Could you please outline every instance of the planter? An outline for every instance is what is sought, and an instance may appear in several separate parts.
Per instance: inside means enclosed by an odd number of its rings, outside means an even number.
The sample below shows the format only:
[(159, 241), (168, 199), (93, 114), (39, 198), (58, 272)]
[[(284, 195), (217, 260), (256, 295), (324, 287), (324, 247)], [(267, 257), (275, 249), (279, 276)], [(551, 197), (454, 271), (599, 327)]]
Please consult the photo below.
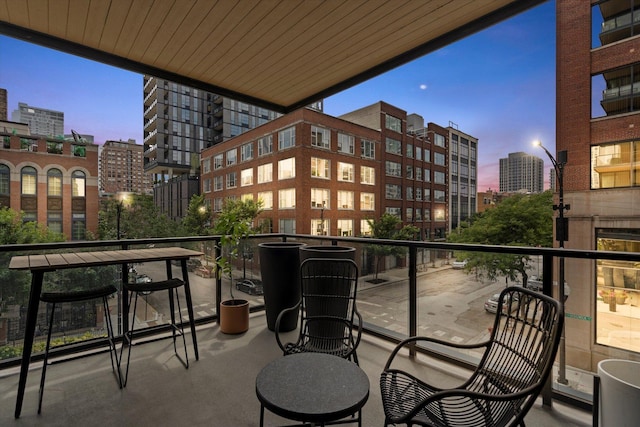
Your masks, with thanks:
[(313, 246), (304, 246), (300, 248), (300, 262), (301, 262), (308, 258), (316, 258), (349, 259), (355, 261), (355, 254), (356, 250), (354, 247), (330, 245), (315, 245)]
[[(268, 330), (275, 331), (276, 319), (282, 310), (295, 306), (301, 298), (299, 264), (300, 266), (300, 248), (306, 244), (293, 242), (269, 242), (259, 244), (260, 265)], [(280, 324), (280, 333), (296, 329), (298, 321), (298, 312), (292, 312), (284, 316)]]
[(242, 299), (234, 299), (221, 302), (219, 315), (220, 321), (220, 331), (226, 334), (238, 334), (246, 332), (249, 327), (249, 301)]
[(599, 402), (599, 425), (605, 427), (613, 426), (617, 427), (636, 426), (640, 417), (640, 383), (640, 362), (615, 359), (610, 359), (598, 362), (598, 375), (600, 379)]

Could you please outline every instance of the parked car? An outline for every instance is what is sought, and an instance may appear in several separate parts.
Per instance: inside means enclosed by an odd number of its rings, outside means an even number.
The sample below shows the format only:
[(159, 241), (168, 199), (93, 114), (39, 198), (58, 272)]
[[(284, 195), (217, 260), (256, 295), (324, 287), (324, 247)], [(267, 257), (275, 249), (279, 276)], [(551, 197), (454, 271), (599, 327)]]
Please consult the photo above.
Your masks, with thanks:
[(536, 276), (531, 276), (527, 281), (527, 288), (537, 292), (542, 292), (543, 288), (543, 282)]
[(214, 277), (215, 272), (214, 268), (203, 266), (199, 266), (201, 267), (196, 268), (194, 272), (195, 274), (204, 278), (210, 278)]
[(246, 293), (250, 295), (263, 295), (263, 287), (262, 282), (258, 280), (245, 279), (236, 282), (236, 289)]
[[(500, 294), (496, 293), (497, 294), (493, 294), (484, 304), (484, 307), (487, 312), (496, 314), (495, 313), (497, 312), (498, 302)], [(506, 296), (505, 303), (505, 305), (508, 304), (508, 296)]]
[(452, 268), (455, 269), (463, 269), (465, 268), (467, 264), (467, 260), (463, 260), (461, 261), (454, 261), (452, 264)]
[(148, 283), (152, 282), (152, 280), (148, 275), (144, 274), (138, 274), (136, 277), (136, 283)]

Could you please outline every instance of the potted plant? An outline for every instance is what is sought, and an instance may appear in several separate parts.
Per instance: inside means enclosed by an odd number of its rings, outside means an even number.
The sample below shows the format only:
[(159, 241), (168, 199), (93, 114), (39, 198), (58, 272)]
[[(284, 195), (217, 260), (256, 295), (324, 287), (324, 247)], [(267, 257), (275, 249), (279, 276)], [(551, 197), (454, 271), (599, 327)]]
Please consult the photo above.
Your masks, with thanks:
[(229, 280), (230, 299), (222, 301), (218, 312), (220, 324), (220, 329), (223, 333), (236, 334), (247, 332), (249, 325), (249, 300), (236, 298), (233, 293), (233, 261), (239, 258), (241, 247), (241, 241), (254, 233), (253, 221), (261, 211), (261, 201), (229, 199), (215, 218), (213, 233), (221, 235), (219, 255), (216, 259), (217, 272)]

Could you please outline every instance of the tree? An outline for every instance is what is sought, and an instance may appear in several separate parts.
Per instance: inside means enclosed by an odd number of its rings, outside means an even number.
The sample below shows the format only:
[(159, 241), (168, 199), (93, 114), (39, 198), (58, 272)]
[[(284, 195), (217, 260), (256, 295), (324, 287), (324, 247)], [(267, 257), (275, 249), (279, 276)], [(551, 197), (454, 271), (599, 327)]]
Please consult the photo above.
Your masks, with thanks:
[[(449, 242), (460, 243), (472, 243), (492, 245), (543, 247), (552, 247), (553, 220), (552, 194), (549, 190), (543, 193), (528, 195), (516, 195), (506, 198), (498, 205), (477, 215), (468, 222), (461, 224), (449, 237)], [(456, 253), (456, 258), (468, 260), (465, 271), (475, 271), (479, 277), (486, 277), (494, 281), (501, 274), (512, 281), (521, 276), (525, 288), (527, 284), (530, 257), (514, 254), (501, 254), (460, 251)]]
[[(372, 232), (372, 238), (380, 239), (403, 240), (414, 240), (415, 236), (420, 230), (415, 226), (407, 225), (399, 229), (400, 224), (402, 223), (401, 219), (394, 215), (385, 212), (378, 220), (370, 219), (366, 219)], [(380, 265), (386, 256), (400, 256), (406, 253), (406, 248), (401, 246), (379, 245), (369, 245), (368, 248), (374, 255), (374, 281), (379, 281), (378, 276)]]
[(210, 205), (205, 204), (204, 195), (194, 195), (190, 200), (186, 216), (182, 220), (182, 226), (185, 232), (190, 235), (201, 236), (210, 235), (211, 217), (212, 214)]
[[(160, 211), (153, 201), (153, 196), (134, 194), (130, 205), (121, 207), (120, 222), (120, 236), (128, 239), (162, 237), (173, 237), (183, 235), (182, 226)], [(117, 240), (117, 220), (118, 200), (111, 199), (106, 201), (99, 213), (98, 237), (102, 240)]]
[(221, 272), (227, 275), (231, 283), (230, 288), (231, 299), (234, 301), (232, 279), (232, 261), (236, 260), (242, 252), (243, 253), (241, 244), (244, 239), (255, 233), (255, 229), (253, 225), (255, 218), (259, 215), (262, 210), (262, 202), (260, 201), (233, 199), (228, 199), (225, 203), (221, 211), (216, 214), (214, 223), (213, 232), (221, 235), (221, 253), (226, 250), (226, 255), (219, 256), (216, 262)]

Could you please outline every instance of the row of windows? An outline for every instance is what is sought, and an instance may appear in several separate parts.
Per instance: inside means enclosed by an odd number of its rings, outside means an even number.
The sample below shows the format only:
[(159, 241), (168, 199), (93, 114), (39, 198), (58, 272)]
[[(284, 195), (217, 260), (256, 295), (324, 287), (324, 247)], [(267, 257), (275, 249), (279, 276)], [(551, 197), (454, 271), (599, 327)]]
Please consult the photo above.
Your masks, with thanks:
[[(37, 195), (37, 172), (35, 168), (30, 166), (26, 166), (21, 169), (21, 194), (34, 196)], [(47, 195), (53, 197), (62, 197), (62, 172), (58, 169), (53, 168), (47, 171)], [(72, 197), (85, 197), (85, 190), (86, 176), (84, 172), (80, 171), (74, 171), (71, 176), (72, 192)], [(0, 163), (0, 195), (10, 195), (10, 168), (6, 165)]]
[[(229, 150), (225, 153), (216, 154), (213, 158), (213, 169), (216, 170), (227, 166), (231, 166), (238, 163), (238, 149), (240, 152), (240, 162), (245, 162), (254, 159), (254, 142), (249, 142), (240, 147)], [(330, 149), (330, 130), (316, 126), (311, 126), (311, 145), (319, 148)], [(295, 146), (296, 134), (295, 127), (290, 127), (278, 132), (278, 149), (283, 150)], [(355, 137), (350, 135), (338, 133), (337, 147), (337, 151), (344, 154), (355, 155)], [(269, 135), (261, 138), (256, 141), (258, 157), (273, 153), (273, 136)], [(361, 139), (361, 156), (364, 158), (375, 159), (375, 142), (369, 140)], [(204, 173), (210, 172), (211, 166), (211, 159), (207, 158), (202, 160), (203, 165), (202, 168)]]
[(623, 142), (597, 145), (591, 147), (591, 189), (610, 188), (635, 187), (640, 186), (640, 141)]
[[(310, 207), (316, 209), (331, 209), (330, 189), (312, 188), (310, 191), (311, 200)], [(294, 188), (277, 190), (277, 209), (292, 209), (296, 208), (296, 189)], [(337, 191), (336, 200), (338, 210), (354, 210), (356, 201), (356, 193), (352, 191)], [(359, 196), (359, 209), (362, 211), (375, 211), (375, 193), (361, 192)], [(274, 191), (257, 192), (257, 199), (262, 201), (263, 209), (270, 210), (274, 208)], [(215, 198), (213, 207), (216, 212), (222, 210), (222, 198)], [(241, 200), (254, 200), (253, 194), (245, 194), (241, 196)]]
[[(431, 171), (428, 167), (423, 170), (422, 168), (416, 168), (410, 164), (405, 167), (405, 177), (408, 179), (414, 179), (417, 181), (432, 182), (431, 175)], [(385, 166), (385, 170), (386, 176), (398, 177), (402, 177), (402, 164), (397, 162), (390, 161), (386, 161)], [(442, 171), (434, 171), (433, 176), (433, 182), (437, 184), (446, 184), (446, 173)]]
[[(431, 200), (431, 190), (428, 188), (424, 188), (408, 186), (406, 189), (406, 200), (412, 200), (430, 202)], [(398, 184), (385, 184), (385, 198), (391, 200), (403, 200), (402, 186)], [(438, 202), (446, 202), (446, 190), (433, 190), (433, 201)]]

